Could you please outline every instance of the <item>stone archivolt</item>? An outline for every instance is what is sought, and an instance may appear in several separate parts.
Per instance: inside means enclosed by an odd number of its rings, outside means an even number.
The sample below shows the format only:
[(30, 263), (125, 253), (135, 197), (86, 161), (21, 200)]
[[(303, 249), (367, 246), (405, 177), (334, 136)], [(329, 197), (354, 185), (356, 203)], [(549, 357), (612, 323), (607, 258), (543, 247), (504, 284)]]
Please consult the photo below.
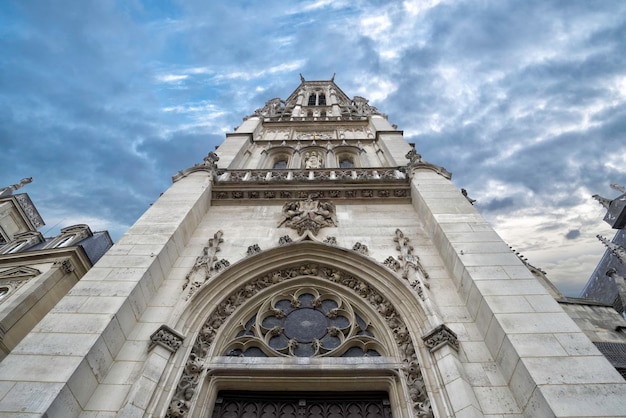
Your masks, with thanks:
[[(167, 412), (167, 417), (186, 417), (189, 413), (197, 388), (207, 371), (204, 364), (210, 353), (220, 328), (245, 302), (260, 292), (273, 286), (284, 288), (282, 284), (300, 278), (308, 283), (321, 284), (325, 281), (334, 283), (350, 290), (379, 315), (390, 331), (403, 365), (400, 371), (404, 376), (415, 416), (432, 417), (432, 408), (425, 386), (413, 341), (406, 324), (390, 301), (365, 281), (343, 270), (317, 263), (303, 263), (292, 267), (277, 269), (247, 282), (220, 302), (208, 316), (195, 339)], [(285, 300), (293, 308), (303, 303), (301, 296), (312, 295), (311, 306), (329, 300), (337, 304), (337, 308), (330, 308), (326, 313), (321, 309), (312, 315), (317, 316), (330, 314), (345, 317), (347, 325), (331, 332), (343, 335), (336, 350), (329, 350), (312, 342), (309, 347), (314, 351), (313, 355), (342, 355), (352, 347), (358, 347), (362, 354), (375, 347), (378, 353), (387, 354), (383, 345), (377, 342), (374, 335), (357, 335), (362, 331), (371, 331), (371, 327), (365, 320), (359, 325), (359, 316), (347, 299), (333, 292), (321, 291), (319, 285), (298, 287), (287, 291), (278, 289), (274, 296), (264, 300), (254, 315), (240, 325), (239, 329), (241, 341), (230, 336), (229, 343), (217, 349), (224, 354), (239, 355), (235, 350), (244, 351), (256, 346), (261, 352), (281, 356), (299, 355), (288, 345), (283, 349), (274, 349), (269, 341), (284, 331), (263, 325), (265, 318), (273, 318), (275, 322), (299, 310), (285, 307)], [(307, 336), (295, 336), (303, 340)], [(296, 322), (304, 320), (296, 317)], [(262, 325), (258, 328), (257, 321)], [(353, 344), (346, 344), (350, 340)]]

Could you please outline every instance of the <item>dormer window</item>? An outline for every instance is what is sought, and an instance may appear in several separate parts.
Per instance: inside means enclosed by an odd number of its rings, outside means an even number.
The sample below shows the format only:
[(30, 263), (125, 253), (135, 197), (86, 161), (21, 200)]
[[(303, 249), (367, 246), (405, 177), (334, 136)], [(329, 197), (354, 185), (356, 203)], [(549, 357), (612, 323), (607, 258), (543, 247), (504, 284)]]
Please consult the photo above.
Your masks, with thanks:
[(20, 252), (25, 250), (31, 247), (44, 241), (43, 236), (38, 232), (32, 231), (27, 232), (15, 235), (14, 239), (10, 242), (4, 245), (0, 245), (0, 254), (12, 254)]
[(4, 251), (4, 254), (11, 254), (16, 253), (27, 245), (28, 241), (19, 241), (21, 242), (14, 243), (10, 246)]

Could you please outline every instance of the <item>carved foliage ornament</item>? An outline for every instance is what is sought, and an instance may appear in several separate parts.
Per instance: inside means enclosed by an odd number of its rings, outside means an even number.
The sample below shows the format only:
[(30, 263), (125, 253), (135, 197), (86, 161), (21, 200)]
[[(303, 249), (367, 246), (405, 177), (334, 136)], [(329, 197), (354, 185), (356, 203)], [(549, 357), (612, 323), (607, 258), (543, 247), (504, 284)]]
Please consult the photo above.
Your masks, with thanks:
[(175, 330), (165, 325), (160, 326), (150, 337), (151, 343), (150, 342), (149, 350), (158, 345), (163, 347), (169, 351), (174, 352), (178, 350), (182, 344), (185, 337), (179, 333)]
[(426, 346), (432, 352), (436, 351), (445, 345), (451, 346), (454, 350), (459, 351), (459, 343), (456, 334), (450, 329), (445, 325), (443, 324), (438, 326), (431, 331), (427, 334), (422, 337)]
[(229, 261), (224, 259), (218, 261), (216, 255), (220, 250), (220, 245), (223, 241), (223, 232), (220, 230), (215, 233), (213, 238), (209, 239), (207, 245), (203, 249), (202, 255), (197, 257), (193, 267), (190, 272), (186, 275), (183, 290), (190, 286), (190, 288), (184, 300), (187, 300), (211, 277), (216, 273), (222, 270), (230, 265)]
[(285, 226), (296, 230), (299, 235), (303, 235), (305, 231), (311, 231), (315, 236), (322, 227), (336, 226), (337, 224), (335, 204), (330, 201), (322, 201), (315, 199), (310, 195), (307, 199), (303, 200), (287, 202), (283, 205), (282, 212), (282, 218), (277, 227)]
[[(203, 372), (203, 364), (213, 343), (218, 330), (235, 310), (256, 293), (275, 284), (301, 276), (313, 276), (339, 284), (352, 290), (373, 307), (381, 315), (392, 332), (404, 364), (403, 371), (407, 382), (415, 416), (433, 418), (431, 405), (426, 390), (412, 339), (404, 322), (390, 302), (380, 293), (364, 281), (345, 272), (329, 267), (310, 263), (290, 268), (277, 270), (252, 280), (223, 300), (209, 316), (196, 338), (171, 402), (166, 417), (186, 417), (190, 410), (191, 402)], [(276, 318), (281, 315), (270, 304), (264, 312), (268, 312)], [(263, 337), (269, 334), (271, 339), (272, 334), (269, 330)]]

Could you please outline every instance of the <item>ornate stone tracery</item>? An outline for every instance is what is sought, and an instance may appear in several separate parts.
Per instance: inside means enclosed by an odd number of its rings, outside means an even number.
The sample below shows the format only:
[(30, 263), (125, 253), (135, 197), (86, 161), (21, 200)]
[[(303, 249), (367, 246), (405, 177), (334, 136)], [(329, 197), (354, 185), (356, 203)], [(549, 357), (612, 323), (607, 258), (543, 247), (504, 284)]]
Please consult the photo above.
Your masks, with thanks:
[[(416, 416), (432, 418), (433, 414), (417, 357), (413, 341), (406, 325), (392, 304), (379, 292), (364, 281), (344, 271), (315, 263), (305, 263), (294, 267), (278, 269), (250, 281), (224, 299), (211, 313), (198, 334), (186, 363), (166, 416), (171, 417), (187, 417), (191, 404), (204, 369), (203, 364), (209, 353), (219, 329), (234, 312), (247, 300), (260, 291), (285, 281), (304, 276), (310, 276), (335, 283), (350, 289), (377, 311), (391, 331), (404, 365), (402, 371), (406, 380), (413, 408), (413, 412)], [(272, 310), (271, 302), (264, 312), (268, 312), (276, 318), (280, 316), (279, 312)], [(263, 336), (275, 336), (270, 328)]]
[(379, 356), (383, 350), (374, 336), (372, 325), (362, 317), (348, 301), (340, 295), (315, 287), (303, 287), (270, 297), (247, 319), (236, 330), (236, 335), (225, 351), (226, 356), (259, 357), (284, 356), (307, 357), (342, 356), (344, 357)]

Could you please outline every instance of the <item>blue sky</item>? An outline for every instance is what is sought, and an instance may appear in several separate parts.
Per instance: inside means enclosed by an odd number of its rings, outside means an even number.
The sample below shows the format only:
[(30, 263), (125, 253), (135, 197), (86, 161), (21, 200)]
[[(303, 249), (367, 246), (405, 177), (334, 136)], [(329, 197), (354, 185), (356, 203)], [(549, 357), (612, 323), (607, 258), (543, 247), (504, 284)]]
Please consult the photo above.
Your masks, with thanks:
[(577, 295), (604, 251), (595, 234), (612, 237), (613, 232), (602, 220), (603, 208), (589, 197), (596, 193), (612, 198), (618, 195), (608, 183), (626, 184), (626, 1), (485, 1), (363, 1), (355, 0), (283, 1), (21, 0), (0, 2), (0, 184), (9, 185), (31, 175), (35, 181), (25, 187), (46, 222), (41, 231), (52, 236), (60, 227), (85, 222), (97, 230), (108, 229), (116, 240), (171, 184), (171, 175), (198, 162), (249, 114), (273, 97), (286, 98), (299, 83), (298, 72), (308, 79), (328, 79), (336, 72), (336, 82), (349, 96), (364, 95), (402, 129), (426, 160), (447, 167), (456, 185), (467, 189), (477, 207), (509, 244), (524, 254), (531, 263), (546, 270), (549, 276), (565, 294)]

